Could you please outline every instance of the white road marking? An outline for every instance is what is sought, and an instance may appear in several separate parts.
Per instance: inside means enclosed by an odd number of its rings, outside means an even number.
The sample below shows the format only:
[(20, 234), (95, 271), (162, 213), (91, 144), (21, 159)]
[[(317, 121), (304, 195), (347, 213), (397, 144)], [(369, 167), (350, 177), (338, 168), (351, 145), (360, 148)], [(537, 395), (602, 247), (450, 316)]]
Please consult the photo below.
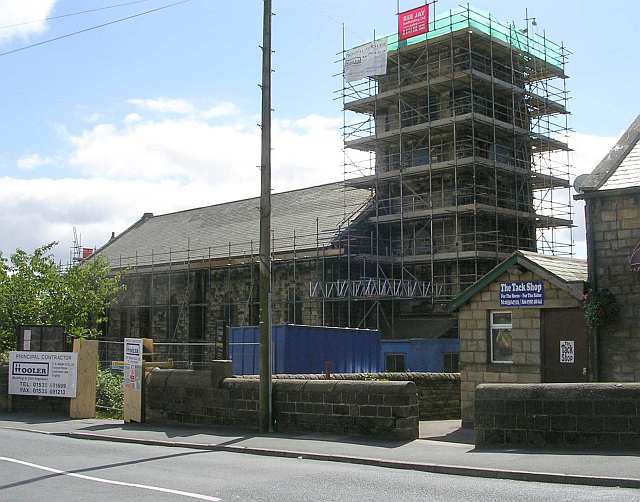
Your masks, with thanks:
[(108, 484), (137, 488), (177, 495), (212, 502), (221, 502), (220, 498), (199, 494), (177, 490), (147, 485), (135, 483), (131, 483), (112, 480), (65, 471), (24, 461), (17, 459), (5, 457), (0, 457), (0, 461), (4, 461), (22, 465), (54, 473), (77, 478), (85, 480)]

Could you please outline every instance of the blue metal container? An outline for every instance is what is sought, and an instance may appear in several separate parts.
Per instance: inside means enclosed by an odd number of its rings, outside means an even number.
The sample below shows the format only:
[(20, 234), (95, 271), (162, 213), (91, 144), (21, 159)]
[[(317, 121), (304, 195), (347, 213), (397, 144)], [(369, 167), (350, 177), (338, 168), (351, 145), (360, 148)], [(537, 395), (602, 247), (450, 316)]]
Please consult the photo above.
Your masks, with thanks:
[(445, 355), (454, 354), (459, 354), (459, 340), (450, 338), (428, 339), (417, 339), (389, 340), (381, 340), (381, 358), (380, 367), (384, 372), (386, 364), (387, 356), (394, 355), (404, 355), (405, 367), (406, 371), (431, 372), (441, 372), (445, 370)]
[[(332, 373), (380, 372), (380, 332), (376, 330), (295, 325), (273, 325), (274, 374), (323, 373), (325, 369), (325, 362), (330, 362)], [(234, 375), (252, 375), (260, 373), (260, 364), (259, 326), (231, 327), (230, 332), (229, 356), (232, 361)]]

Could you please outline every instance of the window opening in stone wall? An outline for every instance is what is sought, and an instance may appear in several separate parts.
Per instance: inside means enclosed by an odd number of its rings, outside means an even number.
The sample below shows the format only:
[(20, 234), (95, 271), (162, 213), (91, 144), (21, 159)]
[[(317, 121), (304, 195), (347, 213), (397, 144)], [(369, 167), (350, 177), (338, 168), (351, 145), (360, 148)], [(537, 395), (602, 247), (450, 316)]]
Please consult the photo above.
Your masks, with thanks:
[(235, 304), (225, 303), (223, 306), (221, 314), (223, 319), (227, 324), (228, 326), (232, 326), (236, 324), (236, 316), (237, 310)]
[[(203, 306), (190, 306), (189, 311), (189, 341), (192, 342), (201, 343), (204, 339), (206, 328), (206, 308)], [(204, 362), (204, 346), (199, 345), (190, 346), (190, 360), (193, 362)]]
[(177, 305), (177, 298), (175, 294), (171, 294), (170, 305), (168, 309), (169, 314), (167, 318), (167, 331), (170, 339), (174, 339), (176, 337), (179, 317), (179, 309)]
[(402, 353), (385, 353), (385, 371), (390, 372), (402, 372), (406, 371), (406, 354)]
[(259, 323), (259, 303), (255, 302), (251, 302), (250, 304), (249, 302), (249, 319), (248, 324), (251, 326), (257, 326)]
[(490, 336), (491, 362), (500, 364), (513, 362), (512, 337), (512, 316), (511, 312), (497, 311), (491, 312), (490, 327)]
[(296, 287), (289, 287), (287, 294), (287, 322), (293, 324), (302, 324), (302, 319), (303, 315), (302, 310), (303, 305), (301, 297), (296, 293)]
[(457, 373), (459, 370), (459, 353), (444, 353), (443, 358), (443, 371), (447, 373)]
[(125, 338), (129, 336), (129, 329), (128, 312), (126, 308), (124, 308), (120, 310), (120, 333), (122, 338)]
[(151, 338), (151, 328), (150, 309), (147, 307), (139, 307), (138, 310), (139, 334), (139, 337), (144, 338)]

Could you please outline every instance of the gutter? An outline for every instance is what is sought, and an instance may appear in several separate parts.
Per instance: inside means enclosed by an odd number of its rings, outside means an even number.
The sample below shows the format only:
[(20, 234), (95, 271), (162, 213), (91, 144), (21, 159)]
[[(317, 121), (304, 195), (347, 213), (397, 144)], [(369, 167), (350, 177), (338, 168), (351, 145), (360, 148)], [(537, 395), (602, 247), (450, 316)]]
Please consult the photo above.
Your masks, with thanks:
[(610, 196), (633, 194), (634, 193), (640, 193), (640, 186), (632, 186), (628, 187), (604, 190), (600, 189), (595, 189), (587, 191), (580, 192), (574, 195), (573, 198), (575, 200), (585, 200)]

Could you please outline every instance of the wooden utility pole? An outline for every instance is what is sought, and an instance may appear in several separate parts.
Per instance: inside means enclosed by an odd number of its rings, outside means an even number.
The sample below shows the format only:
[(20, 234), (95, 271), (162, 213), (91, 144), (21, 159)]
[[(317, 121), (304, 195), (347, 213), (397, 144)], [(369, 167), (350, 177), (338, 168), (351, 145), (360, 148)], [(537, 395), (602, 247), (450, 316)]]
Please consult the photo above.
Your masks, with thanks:
[(264, 0), (263, 25), (262, 72), (261, 167), (260, 229), (260, 261), (259, 268), (260, 278), (259, 285), (260, 315), (260, 383), (259, 391), (260, 405), (260, 432), (270, 432), (272, 428), (271, 391), (272, 387), (271, 374), (271, 253), (270, 245), (271, 233), (271, 71), (271, 30), (272, 0)]

